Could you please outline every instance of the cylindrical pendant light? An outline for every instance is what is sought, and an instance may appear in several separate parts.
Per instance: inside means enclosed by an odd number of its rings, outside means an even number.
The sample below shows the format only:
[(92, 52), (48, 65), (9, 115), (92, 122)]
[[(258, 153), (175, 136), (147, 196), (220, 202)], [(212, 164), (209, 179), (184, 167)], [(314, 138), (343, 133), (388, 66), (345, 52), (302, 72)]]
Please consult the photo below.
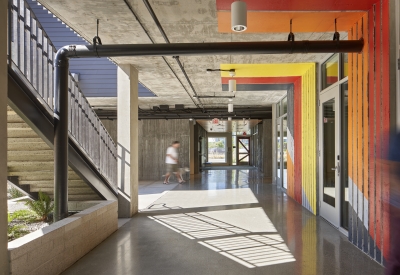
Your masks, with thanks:
[(232, 79), (230, 79), (229, 82), (229, 91), (231, 92), (235, 92), (236, 90), (236, 80)]
[(236, 32), (242, 32), (246, 30), (247, 28), (247, 6), (245, 2), (239, 1), (234, 1), (231, 5), (231, 29)]
[(229, 104), (228, 105), (228, 112), (231, 113), (233, 112), (233, 104), (231, 103)]

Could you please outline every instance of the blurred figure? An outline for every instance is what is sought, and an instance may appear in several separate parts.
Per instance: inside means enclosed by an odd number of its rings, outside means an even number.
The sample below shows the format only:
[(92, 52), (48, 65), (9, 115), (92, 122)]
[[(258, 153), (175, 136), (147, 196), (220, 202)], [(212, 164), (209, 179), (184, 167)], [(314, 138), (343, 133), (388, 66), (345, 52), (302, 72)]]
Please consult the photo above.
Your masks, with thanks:
[(178, 180), (180, 184), (184, 182), (179, 171), (180, 170), (178, 166), (179, 161), (178, 158), (178, 149), (180, 145), (179, 141), (174, 141), (171, 146), (168, 147), (166, 154), (166, 173), (165, 178), (163, 183), (165, 184), (169, 184), (169, 178), (171, 174), (171, 173), (175, 173)]
[(389, 159), (388, 163), (390, 168), (390, 172), (388, 176), (390, 176), (390, 197), (389, 201), (390, 213), (390, 252), (385, 273), (385, 275), (400, 275), (400, 132), (395, 135), (391, 136), (389, 148)]

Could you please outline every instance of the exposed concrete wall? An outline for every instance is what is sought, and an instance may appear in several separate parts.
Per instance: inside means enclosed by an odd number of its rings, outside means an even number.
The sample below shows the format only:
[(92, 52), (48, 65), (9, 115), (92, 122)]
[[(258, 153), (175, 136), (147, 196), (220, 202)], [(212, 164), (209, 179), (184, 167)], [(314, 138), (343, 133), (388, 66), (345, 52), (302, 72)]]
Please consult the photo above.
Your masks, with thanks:
[[(105, 201), (74, 215), (64, 219), (49, 226), (20, 238), (9, 243), (9, 254), (11, 266), (11, 272), (13, 275), (58, 274), (66, 269), (116, 231), (118, 227), (117, 210), (117, 201)], [(0, 272), (4, 272), (1, 267)]]
[(2, 275), (9, 274), (9, 265), (7, 247), (8, 240), (7, 239), (7, 156), (7, 90), (8, 92), (7, 83), (8, 76), (7, 71), (7, 22), (8, 0), (0, 0), (0, 157), (0, 231), (0, 274)]
[(182, 167), (190, 167), (190, 122), (186, 119), (180, 120), (141, 120), (139, 123), (139, 165), (139, 180), (161, 180), (161, 176), (165, 174), (165, 158), (166, 150), (172, 142), (176, 140), (180, 142), (179, 155), (179, 165)]
[(118, 69), (118, 109), (117, 113), (118, 121), (118, 140), (117, 144), (118, 152), (118, 186), (119, 190), (118, 201), (118, 205), (119, 217), (130, 218), (138, 211), (138, 71), (132, 65), (120, 65)]

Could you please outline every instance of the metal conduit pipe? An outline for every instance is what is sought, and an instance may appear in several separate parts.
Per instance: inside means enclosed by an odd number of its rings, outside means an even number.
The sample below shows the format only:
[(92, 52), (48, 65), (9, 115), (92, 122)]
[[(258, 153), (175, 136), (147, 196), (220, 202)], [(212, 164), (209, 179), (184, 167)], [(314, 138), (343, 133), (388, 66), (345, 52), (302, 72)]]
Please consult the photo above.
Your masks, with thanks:
[[(157, 26), (166, 43), (170, 44), (170, 41), (163, 28), (157, 17), (148, 0), (142, 0), (145, 5), (153, 20)], [(189, 77), (186, 72), (182, 63), (179, 58), (179, 56), (174, 57), (177, 63), (185, 77), (195, 96), (199, 102), (202, 106), (204, 112), (204, 106), (199, 97)]]
[(268, 54), (281, 54), (304, 53), (360, 53), (364, 44), (363, 38), (359, 40), (333, 41), (283, 41), (261, 42), (228, 42), (206, 43), (181, 43), (159, 44), (128, 44), (106, 45), (74, 45), (63, 47), (67, 52), (66, 57), (70, 58), (89, 57), (110, 57), (133, 56), (182, 56), (205, 55), (219, 55)]
[[(130, 1), (124, 0), (125, 4), (126, 4), (138, 23), (146, 34), (152, 43), (155, 44), (155, 42), (143, 24), (136, 13), (129, 2)], [(189, 92), (182, 82), (178, 76), (165, 57), (162, 57), (162, 58), (171, 71), (182, 86), (183, 88), (191, 99), (193, 103), (194, 103), (196, 107), (200, 108), (200, 107)], [(203, 109), (204, 111), (204, 107), (200, 100), (198, 100), (202, 106), (201, 106)]]
[(58, 50), (54, 59), (54, 95), (55, 99), (54, 118), (54, 133), (55, 137), (54, 141), (55, 189), (54, 200), (55, 206), (54, 217), (55, 221), (65, 218), (68, 214), (68, 178), (67, 176), (68, 170), (68, 84), (69, 58), (92, 57), (92, 58), (103, 57), (130, 56), (148, 56), (211, 55), (244, 54), (272, 54), (295, 53), (331, 53), (335, 52), (346, 53), (360, 53), (364, 44), (362, 39), (353, 41), (323, 41), (251, 42), (200, 43), (166, 44), (155, 44), (133, 45), (129, 44), (115, 45), (95, 45), (97, 46), (75, 45), (65, 46)]

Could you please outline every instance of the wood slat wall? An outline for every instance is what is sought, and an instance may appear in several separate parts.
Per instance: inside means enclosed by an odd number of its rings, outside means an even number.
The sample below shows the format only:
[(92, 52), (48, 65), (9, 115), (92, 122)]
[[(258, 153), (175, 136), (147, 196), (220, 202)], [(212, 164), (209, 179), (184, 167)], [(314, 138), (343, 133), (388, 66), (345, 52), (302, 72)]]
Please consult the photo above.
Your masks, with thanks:
[(161, 176), (165, 174), (165, 156), (167, 148), (173, 141), (178, 140), (180, 143), (179, 153), (180, 167), (190, 167), (189, 163), (190, 143), (190, 128), (188, 120), (184, 119), (185, 120), (143, 120), (139, 121), (139, 172), (139, 180), (161, 180)]

